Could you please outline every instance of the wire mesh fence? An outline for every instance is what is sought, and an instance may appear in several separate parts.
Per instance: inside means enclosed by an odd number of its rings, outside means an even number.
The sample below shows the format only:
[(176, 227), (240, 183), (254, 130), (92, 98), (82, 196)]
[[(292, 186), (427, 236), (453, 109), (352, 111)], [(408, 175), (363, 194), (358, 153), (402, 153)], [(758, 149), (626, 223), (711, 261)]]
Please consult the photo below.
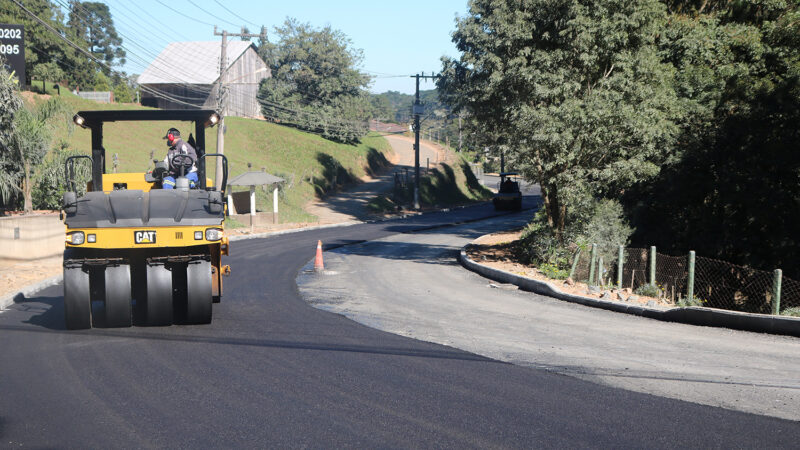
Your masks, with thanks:
[(646, 249), (626, 248), (623, 253), (623, 267), (622, 288), (629, 288), (634, 291), (643, 285), (647, 283), (647, 260), (648, 258)]
[(785, 313), (789, 310), (793, 310), (791, 311), (800, 316), (800, 281), (795, 280), (788, 278), (784, 278), (782, 284), (781, 311)]
[[(775, 283), (775, 273), (750, 268), (706, 257), (696, 257), (692, 301), (687, 299), (690, 282), (689, 256), (677, 256), (655, 253), (655, 283), (659, 297), (673, 304), (703, 306), (736, 311), (767, 314), (773, 313), (776, 298)], [(625, 248), (623, 252), (622, 277), (622, 288), (627, 288), (634, 292), (651, 283), (651, 251), (645, 248)], [(780, 311), (784, 314), (788, 311), (800, 316), (800, 281), (782, 277), (780, 293)], [(596, 257), (593, 284), (612, 287), (617, 285), (619, 267), (615, 258), (600, 265), (599, 257)], [(588, 283), (592, 274), (591, 268), (592, 264), (591, 252), (584, 250), (580, 254), (573, 276), (573, 280)]]
[(698, 256), (696, 264), (695, 287), (694, 295), (703, 306), (756, 313), (770, 313), (773, 296), (772, 290), (774, 274), (731, 264), (726, 262)]

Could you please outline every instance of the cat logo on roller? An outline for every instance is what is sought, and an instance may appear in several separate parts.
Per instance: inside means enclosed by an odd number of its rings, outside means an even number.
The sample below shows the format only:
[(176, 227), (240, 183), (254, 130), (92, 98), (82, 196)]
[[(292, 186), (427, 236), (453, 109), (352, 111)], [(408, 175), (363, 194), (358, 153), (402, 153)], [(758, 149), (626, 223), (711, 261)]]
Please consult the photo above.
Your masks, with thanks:
[(134, 242), (137, 244), (156, 244), (156, 231), (152, 230), (147, 231), (134, 231)]

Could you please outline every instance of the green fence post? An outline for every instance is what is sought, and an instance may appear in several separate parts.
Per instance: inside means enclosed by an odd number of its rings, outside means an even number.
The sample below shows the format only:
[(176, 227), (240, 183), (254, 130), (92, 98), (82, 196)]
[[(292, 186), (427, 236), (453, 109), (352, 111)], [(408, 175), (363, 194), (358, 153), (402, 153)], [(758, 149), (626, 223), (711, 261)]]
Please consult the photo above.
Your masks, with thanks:
[(696, 256), (695, 251), (690, 251), (688, 261), (688, 272), (687, 295), (687, 302), (692, 303), (693, 299), (694, 292), (695, 270), (695, 258)]
[(656, 246), (650, 246), (650, 271), (649, 284), (654, 286), (656, 283)]
[(579, 259), (581, 253), (581, 249), (579, 246), (575, 254), (569, 274), (569, 278), (574, 280), (574, 275)]
[(619, 244), (618, 253), (618, 257), (617, 280), (617, 289), (621, 291), (622, 289), (623, 272), (624, 264), (624, 246)]
[(590, 263), (589, 284), (590, 286), (594, 285), (595, 277), (595, 268), (597, 252), (597, 244), (592, 244), (591, 252), (590, 257)]
[(780, 302), (781, 294), (782, 272), (781, 268), (774, 271), (773, 288), (772, 313), (774, 315), (780, 315)]
[(598, 259), (598, 270), (597, 274), (598, 282), (599, 285), (603, 285), (603, 258), (601, 254)]

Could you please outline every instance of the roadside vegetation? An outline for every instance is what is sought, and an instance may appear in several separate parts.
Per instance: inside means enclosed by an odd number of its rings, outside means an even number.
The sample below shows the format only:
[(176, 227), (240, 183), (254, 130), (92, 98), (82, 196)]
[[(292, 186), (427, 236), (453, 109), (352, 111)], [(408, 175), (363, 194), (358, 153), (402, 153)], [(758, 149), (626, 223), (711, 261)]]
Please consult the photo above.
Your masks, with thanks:
[[(475, 202), (488, 200), (492, 195), (490, 191), (480, 183), (474, 175), (464, 155), (455, 154), (448, 163), (443, 163), (432, 169), (427, 175), (421, 173), (420, 182), (420, 207), (426, 208), (462, 205)], [(397, 188), (392, 192), (377, 196), (368, 202), (367, 208), (371, 213), (381, 214), (394, 212), (413, 204), (413, 180), (406, 186)]]
[(493, 154), (505, 153), (507, 164), (541, 186), (544, 206), (526, 231), (527, 257), (561, 271), (569, 268), (569, 255), (589, 242), (607, 245), (655, 246), (674, 254), (696, 253), (766, 270), (782, 268), (787, 276), (800, 277), (800, 261), (796, 257), (800, 236), (795, 230), (800, 218), (800, 154), (797, 150), (800, 134), (800, 5), (797, 1), (603, 0), (471, 0), (467, 16), (459, 18), (452, 39), (462, 53), (457, 59), (445, 58), (437, 86), (442, 101), (463, 117), (472, 148), (488, 147)]

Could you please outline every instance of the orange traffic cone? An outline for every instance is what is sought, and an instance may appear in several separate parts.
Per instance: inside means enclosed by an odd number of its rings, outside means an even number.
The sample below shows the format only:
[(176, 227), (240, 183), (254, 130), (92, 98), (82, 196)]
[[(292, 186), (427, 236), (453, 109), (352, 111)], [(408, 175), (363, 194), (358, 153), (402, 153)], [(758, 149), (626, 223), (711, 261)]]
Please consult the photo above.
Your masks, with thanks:
[(324, 269), (323, 259), (322, 252), (322, 245), (321, 240), (318, 240), (318, 243), (316, 251), (316, 255), (315, 259), (314, 266), (315, 271), (323, 271)]

